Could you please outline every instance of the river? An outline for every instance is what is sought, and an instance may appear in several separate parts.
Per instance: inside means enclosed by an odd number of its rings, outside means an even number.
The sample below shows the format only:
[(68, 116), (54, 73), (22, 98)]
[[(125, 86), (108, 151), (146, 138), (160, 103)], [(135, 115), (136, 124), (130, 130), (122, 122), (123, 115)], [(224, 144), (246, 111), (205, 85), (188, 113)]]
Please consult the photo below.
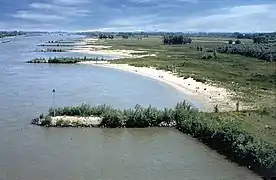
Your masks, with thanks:
[[(30, 119), (47, 110), (52, 105), (52, 88), (56, 89), (56, 106), (75, 105), (86, 103), (93, 105), (106, 104), (121, 108), (129, 108), (137, 104), (145, 106), (151, 105), (161, 108), (174, 106), (177, 102), (185, 99), (190, 101), (196, 106), (200, 108), (202, 104), (186, 96), (167, 85), (143, 76), (113, 69), (83, 65), (27, 64), (23, 62), (36, 57), (63, 56), (90, 56), (85, 54), (73, 53), (55, 53), (33, 52), (39, 47), (35, 46), (50, 40), (81, 38), (77, 36), (67, 36), (45, 35), (43, 36), (23, 37), (23, 36), (12, 38), (12, 42), (0, 44), (0, 180), (75, 180), (79, 179), (112, 180), (123, 180), (127, 179), (136, 180), (165, 180), (169, 179), (176, 180), (194, 179), (215, 180), (246, 180), (260, 179), (254, 173), (227, 160), (222, 156), (190, 137), (170, 128), (127, 129), (51, 128), (45, 128), (30, 125)], [(103, 58), (113, 58), (108, 55)]]

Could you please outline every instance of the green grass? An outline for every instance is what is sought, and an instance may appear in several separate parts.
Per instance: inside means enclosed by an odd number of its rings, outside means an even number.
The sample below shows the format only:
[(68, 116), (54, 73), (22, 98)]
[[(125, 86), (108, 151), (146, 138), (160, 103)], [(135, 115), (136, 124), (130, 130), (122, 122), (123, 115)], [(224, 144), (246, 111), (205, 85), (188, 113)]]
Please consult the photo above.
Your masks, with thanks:
[[(113, 49), (119, 49), (140, 50), (156, 54), (158, 55), (155, 57), (134, 58), (122, 59), (116, 61), (112, 61), (112, 63), (126, 63), (135, 66), (149, 66), (161, 69), (175, 72), (182, 77), (193, 77), (193, 78), (203, 82), (207, 79), (211, 81), (234, 91), (240, 96), (236, 97), (236, 98), (244, 102), (250, 103), (249, 106), (274, 106), (275, 97), (274, 93), (276, 90), (276, 62), (269, 62), (239, 55), (227, 54), (222, 54), (218, 53), (218, 59), (202, 59), (203, 52), (197, 50), (197, 46), (203, 46), (204, 50), (212, 50), (218, 47), (218, 46), (227, 44), (229, 39), (221, 38), (194, 38), (192, 44), (188, 45), (163, 45), (161, 37), (150, 37), (145, 39), (135, 39), (137, 38), (124, 39), (116, 38), (112, 40), (103, 40), (99, 43), (112, 46)], [(248, 43), (252, 43), (252, 40), (242, 40), (242, 42)]]
[(235, 121), (240, 123), (240, 127), (248, 132), (270, 144), (276, 148), (276, 109), (274, 108), (262, 108), (264, 109), (256, 110), (251, 110), (236, 112), (230, 112), (210, 113), (214, 116), (215, 116), (224, 121), (227, 121), (228, 119), (232, 119)]

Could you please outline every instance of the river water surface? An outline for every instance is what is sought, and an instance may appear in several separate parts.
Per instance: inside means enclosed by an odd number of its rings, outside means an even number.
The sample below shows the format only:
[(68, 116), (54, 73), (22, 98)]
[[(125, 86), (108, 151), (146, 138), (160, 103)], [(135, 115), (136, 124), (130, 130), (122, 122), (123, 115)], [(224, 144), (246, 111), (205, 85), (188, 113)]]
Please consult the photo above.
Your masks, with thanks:
[[(228, 161), (222, 156), (188, 136), (173, 129), (165, 128), (131, 129), (124, 129), (50, 128), (49, 129), (30, 125), (30, 119), (47, 110), (52, 104), (52, 88), (56, 89), (56, 106), (75, 105), (86, 103), (96, 105), (105, 103), (121, 108), (129, 108), (137, 104), (145, 106), (151, 105), (161, 108), (174, 106), (177, 102), (185, 99), (190, 101), (196, 106), (200, 108), (201, 104), (186, 96), (169, 86), (143, 76), (113, 69), (83, 65), (27, 64), (23, 62), (36, 57), (63, 56), (90, 56), (85, 54), (71, 53), (50, 53), (32, 52), (39, 47), (35, 45), (51, 40), (57, 40), (67, 38), (80, 38), (75, 36), (70, 36), (44, 35), (46, 36), (22, 37), (15, 37), (11, 43), (0, 44), (0, 180), (78, 180), (82, 179), (97, 180), (183, 180), (199, 179), (210, 180), (228, 180), (260, 179), (256, 175), (246, 169)], [(113, 58), (108, 55), (103, 58)]]

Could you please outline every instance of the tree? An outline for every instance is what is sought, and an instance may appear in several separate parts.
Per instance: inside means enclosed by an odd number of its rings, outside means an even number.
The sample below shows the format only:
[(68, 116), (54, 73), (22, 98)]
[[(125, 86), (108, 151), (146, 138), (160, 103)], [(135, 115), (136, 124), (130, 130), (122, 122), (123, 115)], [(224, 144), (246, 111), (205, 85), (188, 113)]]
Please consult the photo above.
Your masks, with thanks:
[(100, 34), (99, 37), (101, 39), (107, 39), (109, 37), (105, 34)]
[(241, 41), (239, 39), (235, 41), (235, 44), (241, 44)]
[(163, 36), (163, 44), (167, 44), (165, 45), (170, 44), (190, 44), (192, 41), (192, 39), (187, 37), (185, 37), (182, 35), (173, 35), (175, 36), (170, 35), (168, 36)]

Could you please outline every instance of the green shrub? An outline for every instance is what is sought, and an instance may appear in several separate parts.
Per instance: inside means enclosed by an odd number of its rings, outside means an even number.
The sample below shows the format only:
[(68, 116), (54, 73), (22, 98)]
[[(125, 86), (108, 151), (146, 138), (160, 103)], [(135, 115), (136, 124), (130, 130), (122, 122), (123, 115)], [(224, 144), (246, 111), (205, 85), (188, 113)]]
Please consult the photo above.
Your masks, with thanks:
[(111, 128), (114, 128), (123, 127), (124, 122), (123, 121), (123, 116), (122, 112), (115, 109), (109, 109), (109, 110), (104, 113), (103, 112), (102, 118), (103, 118), (101, 123), (100, 126)]
[(45, 116), (44, 120), (41, 121), (41, 125), (44, 126), (50, 126), (51, 124), (51, 118), (48, 114), (47, 116)]

